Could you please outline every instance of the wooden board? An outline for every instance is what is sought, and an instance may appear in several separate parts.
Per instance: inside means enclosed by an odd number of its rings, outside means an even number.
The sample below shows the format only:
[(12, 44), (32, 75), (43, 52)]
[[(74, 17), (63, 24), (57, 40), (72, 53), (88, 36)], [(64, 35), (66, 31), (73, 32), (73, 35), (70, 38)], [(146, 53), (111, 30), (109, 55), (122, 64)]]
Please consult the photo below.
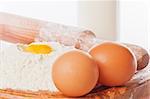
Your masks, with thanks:
[[(150, 99), (150, 65), (144, 69), (136, 73), (132, 80), (128, 82), (125, 86), (115, 87), (110, 88), (103, 86), (99, 86), (93, 90), (88, 94), (82, 97), (77, 97), (80, 98), (84, 98), (107, 99)], [(8, 89), (0, 89), (0, 99), (42, 99), (59, 98), (71, 98), (66, 96), (65, 96), (61, 93), (60, 92), (56, 93), (51, 93), (47, 91), (40, 91), (36, 92), (28, 91), (24, 91)]]

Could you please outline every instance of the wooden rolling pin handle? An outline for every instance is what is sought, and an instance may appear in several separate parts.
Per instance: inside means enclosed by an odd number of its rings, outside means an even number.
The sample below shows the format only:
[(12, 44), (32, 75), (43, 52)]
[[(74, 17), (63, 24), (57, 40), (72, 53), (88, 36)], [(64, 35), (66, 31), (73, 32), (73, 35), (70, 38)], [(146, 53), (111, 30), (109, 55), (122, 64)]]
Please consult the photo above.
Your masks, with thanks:
[(29, 43), (33, 42), (36, 36), (38, 35), (41, 28), (42, 27), (46, 24), (48, 23), (44, 21), (43, 21), (30, 18), (20, 16), (11, 14), (5, 13), (0, 12), (0, 39), (3, 40), (15, 43)]

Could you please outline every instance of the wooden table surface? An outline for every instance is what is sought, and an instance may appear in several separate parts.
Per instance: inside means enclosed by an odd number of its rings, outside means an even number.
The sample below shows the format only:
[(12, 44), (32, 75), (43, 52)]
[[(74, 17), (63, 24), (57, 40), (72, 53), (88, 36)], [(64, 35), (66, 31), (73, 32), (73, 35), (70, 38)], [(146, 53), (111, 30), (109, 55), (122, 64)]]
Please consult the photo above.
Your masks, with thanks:
[[(104, 86), (100, 86), (94, 89), (93, 91), (86, 95), (82, 97), (78, 97), (81, 98), (85, 98), (108, 99), (150, 99), (150, 65), (144, 69), (136, 73), (132, 80), (128, 82), (125, 86), (115, 87), (109, 88)], [(58, 98), (70, 98), (65, 96), (61, 93), (51, 93), (47, 91), (41, 91), (35, 92), (27, 91), (23, 91), (8, 89), (0, 89), (0, 99), (41, 99)]]

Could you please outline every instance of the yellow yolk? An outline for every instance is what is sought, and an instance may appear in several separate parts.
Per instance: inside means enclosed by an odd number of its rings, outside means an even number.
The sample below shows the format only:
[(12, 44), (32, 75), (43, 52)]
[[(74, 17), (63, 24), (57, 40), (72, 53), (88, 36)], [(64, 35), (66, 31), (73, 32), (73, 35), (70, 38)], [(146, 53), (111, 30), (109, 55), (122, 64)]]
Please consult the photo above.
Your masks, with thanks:
[(48, 53), (52, 52), (52, 48), (49, 46), (45, 44), (31, 44), (27, 46), (24, 50), (24, 51), (29, 52), (35, 54), (50, 54)]

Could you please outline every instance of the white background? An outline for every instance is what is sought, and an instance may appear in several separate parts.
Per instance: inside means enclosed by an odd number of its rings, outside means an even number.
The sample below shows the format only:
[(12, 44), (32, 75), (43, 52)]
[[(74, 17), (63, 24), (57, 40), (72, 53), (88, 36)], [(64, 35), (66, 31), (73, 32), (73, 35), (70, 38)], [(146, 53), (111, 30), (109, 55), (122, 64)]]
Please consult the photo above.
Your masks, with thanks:
[[(148, 25), (148, 17), (149, 9), (147, 8), (150, 8), (150, 2), (144, 1), (146, 2), (140, 1), (120, 1), (118, 16), (119, 17), (118, 30), (120, 37), (119, 36), (120, 41), (125, 42), (137, 44), (142, 46), (146, 48), (147, 48), (150, 43), (149, 41), (149, 44), (148, 44), (148, 34), (150, 34), (150, 31), (148, 30), (150, 27), (150, 25)], [(150, 48), (150, 46), (149, 45), (149, 48)], [(149, 38), (150, 40), (150, 37)]]
[[(87, 16), (88, 18), (82, 22), (83, 21), (78, 18), (80, 18), (79, 13), (79, 2), (81, 2), (77, 0), (65, 1), (56, 1), (52, 0), (48, 1), (38, 0), (38, 2), (27, 0), (28, 1), (21, 0), (19, 1), (12, 1), (14, 2), (8, 1), (0, 1), (0, 11), (5, 12), (7, 12), (21, 15), (29, 17), (36, 18), (49, 21), (65, 24), (69, 25), (82, 26), (80, 27), (85, 26), (91, 29), (100, 37), (107, 39), (114, 40), (119, 40), (117, 41), (132, 43), (137, 44), (145, 48), (150, 48), (150, 25), (149, 16), (150, 18), (149, 12), (150, 14), (150, 2), (144, 0), (136, 1), (138, 0), (127, 1), (123, 0), (119, 1), (116, 2), (116, 24), (110, 22), (110, 24), (116, 25), (117, 26), (112, 28), (117, 31), (115, 33), (110, 31), (108, 34), (104, 32), (108, 32), (107, 30), (110, 30), (111, 26), (110, 28), (108, 21), (105, 18), (105, 16), (99, 18), (101, 18), (100, 20), (105, 20), (105, 21), (101, 21), (97, 18), (98, 22), (102, 25), (105, 24), (105, 30), (101, 32), (98, 28), (99, 24), (94, 23), (95, 21), (96, 23), (96, 19), (93, 19), (93, 21), (94, 22), (90, 24), (89, 22), (92, 22), (92, 19), (89, 20), (90, 17), (92, 18), (96, 16), (97, 14), (90, 12), (89, 16), (83, 15), (86, 19)], [(111, 10), (104, 8), (100, 13), (99, 9), (96, 10), (93, 8), (97, 12), (97, 13), (104, 14), (104, 12), (109, 11)], [(111, 18), (111, 14), (106, 14), (106, 17)], [(88, 5), (90, 9), (87, 9), (87, 11), (91, 9), (92, 9), (92, 8), (88, 3)], [(82, 24), (79, 24), (79, 20), (81, 21)], [(101, 2), (103, 2), (100, 0), (95, 0)], [(108, 24), (106, 26), (106, 21), (107, 21)], [(97, 28), (92, 28), (95, 27)]]
[(16, 1), (10, 2), (12, 1), (1, 2), (0, 5), (0, 11), (5, 12), (16, 14), (29, 17), (45, 20), (60, 23), (71, 25), (77, 25), (77, 1), (52, 1), (52, 0), (48, 2), (49, 1), (42, 1), (42, 0), (37, 2), (33, 1), (25, 1), (19, 0), (21, 1)]

